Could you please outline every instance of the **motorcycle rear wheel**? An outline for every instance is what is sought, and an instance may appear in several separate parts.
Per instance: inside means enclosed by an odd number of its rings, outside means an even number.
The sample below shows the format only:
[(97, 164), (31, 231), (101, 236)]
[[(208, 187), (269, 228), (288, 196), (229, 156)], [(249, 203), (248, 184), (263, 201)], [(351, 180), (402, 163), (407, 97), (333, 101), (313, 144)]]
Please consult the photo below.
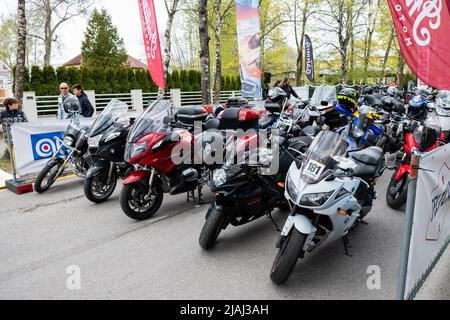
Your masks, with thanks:
[(409, 181), (409, 175), (405, 174), (399, 182), (396, 181), (396, 174), (395, 172), (388, 186), (386, 195), (386, 199), (388, 206), (395, 210), (399, 209), (406, 204), (407, 200)]
[(116, 188), (118, 179), (116, 174), (112, 174), (111, 181), (109, 185), (105, 185), (102, 181), (102, 176), (100, 175), (90, 178), (86, 179), (84, 183), (84, 191), (86, 198), (90, 201), (94, 203), (100, 203), (104, 202), (110, 198), (114, 192)]
[(58, 177), (58, 173), (63, 164), (62, 162), (58, 162), (51, 165), (47, 164), (38, 176), (35, 182), (35, 186), (34, 187), (36, 192), (41, 193), (43, 193), (49, 190), (51, 186), (55, 183)]
[(144, 221), (149, 219), (154, 216), (161, 207), (164, 195), (163, 189), (160, 181), (156, 181), (151, 193), (149, 201), (145, 198), (149, 193), (148, 186), (143, 183), (137, 183), (124, 186), (121, 194), (120, 201), (121, 207), (124, 213), (130, 218), (139, 221)]
[(220, 212), (214, 203), (209, 215), (201, 232), (199, 240), (200, 247), (205, 250), (209, 250), (213, 248), (220, 234), (223, 229), (226, 217), (226, 213)]
[(293, 228), (283, 243), (274, 261), (271, 272), (270, 277), (273, 282), (279, 285), (281, 285), (285, 283), (291, 274), (294, 269), (301, 254), (306, 241), (307, 237), (306, 235), (300, 233), (297, 229)]

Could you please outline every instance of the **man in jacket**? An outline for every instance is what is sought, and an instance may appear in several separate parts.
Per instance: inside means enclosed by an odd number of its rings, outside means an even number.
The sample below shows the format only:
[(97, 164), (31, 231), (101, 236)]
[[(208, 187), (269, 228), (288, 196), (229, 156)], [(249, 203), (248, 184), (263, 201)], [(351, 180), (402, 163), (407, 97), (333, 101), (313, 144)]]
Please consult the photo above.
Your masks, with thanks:
[(295, 91), (291, 86), (290, 83), (290, 79), (286, 78), (282, 84), (281, 87), (287, 94), (289, 100), (291, 97), (291, 95), (298, 99), (300, 99), (296, 92)]
[(64, 107), (64, 101), (69, 97), (76, 97), (70, 93), (69, 90), (70, 89), (67, 83), (61, 83), (59, 88), (60, 90), (60, 96), (58, 100), (58, 108), (57, 119), (60, 120), (64, 120), (68, 118), (68, 114), (65, 112)]
[(84, 91), (83, 90), (81, 85), (77, 84), (77, 85), (73, 86), (72, 91), (73, 89), (73, 94), (77, 97), (80, 103), (81, 111), (81, 116), (85, 117), (86, 118), (90, 118), (92, 117), (94, 113), (94, 109), (88, 97)]

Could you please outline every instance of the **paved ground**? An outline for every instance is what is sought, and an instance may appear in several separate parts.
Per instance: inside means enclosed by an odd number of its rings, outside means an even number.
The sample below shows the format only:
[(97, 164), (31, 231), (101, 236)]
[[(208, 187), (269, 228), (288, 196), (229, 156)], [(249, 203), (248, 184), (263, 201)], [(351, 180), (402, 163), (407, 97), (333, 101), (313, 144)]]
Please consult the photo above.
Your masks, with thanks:
[[(263, 219), (239, 228), (229, 228), (222, 234), (214, 251), (209, 253), (203, 252), (198, 245), (198, 237), (203, 224), (207, 205), (197, 209), (182, 196), (166, 198), (160, 214), (150, 221), (140, 223), (129, 220), (120, 210), (117, 193), (111, 201), (102, 205), (92, 205), (83, 197), (80, 179), (63, 180), (44, 196), (33, 194), (17, 197), (7, 192), (0, 193), (0, 299), (254, 299), (395, 299), (402, 227), (404, 214), (387, 208), (384, 202), (387, 176), (379, 182), (380, 198), (367, 220), (370, 225), (359, 227), (350, 237), (353, 257), (345, 257), (343, 245), (339, 242), (320, 249), (299, 263), (287, 284), (279, 287), (272, 284), (269, 277), (270, 268), (276, 253), (275, 244), (278, 234), (268, 219)], [(419, 298), (432, 298), (449, 299), (450, 268), (447, 254), (434, 272)], [(381, 267), (381, 290), (367, 289), (367, 268), (373, 265)], [(81, 271), (81, 290), (68, 290), (66, 283), (69, 277), (66, 272), (70, 266), (78, 266)], [(281, 226), (287, 216), (278, 212), (274, 217)]]

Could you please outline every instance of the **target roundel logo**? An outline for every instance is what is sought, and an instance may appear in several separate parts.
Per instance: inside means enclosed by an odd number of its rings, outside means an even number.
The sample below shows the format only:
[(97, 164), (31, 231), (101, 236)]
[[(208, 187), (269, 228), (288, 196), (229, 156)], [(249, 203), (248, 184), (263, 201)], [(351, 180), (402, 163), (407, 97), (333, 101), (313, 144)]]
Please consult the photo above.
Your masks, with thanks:
[(55, 132), (53, 133), (49, 133), (33, 135), (31, 137), (33, 155), (35, 161), (43, 159), (48, 159), (52, 157), (58, 150), (60, 146), (59, 142), (55, 141), (55, 137), (63, 139), (64, 133), (62, 132)]

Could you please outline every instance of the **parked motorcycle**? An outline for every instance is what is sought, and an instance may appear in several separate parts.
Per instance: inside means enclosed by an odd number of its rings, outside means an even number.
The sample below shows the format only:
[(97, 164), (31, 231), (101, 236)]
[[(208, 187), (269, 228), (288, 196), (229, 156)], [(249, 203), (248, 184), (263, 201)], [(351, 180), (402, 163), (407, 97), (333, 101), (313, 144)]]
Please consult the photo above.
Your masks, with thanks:
[[(151, 218), (160, 209), (165, 192), (174, 195), (198, 190), (198, 201), (201, 202), (201, 190), (209, 178), (209, 167), (199, 160), (200, 153), (195, 152), (194, 142), (201, 137), (194, 137), (194, 122), (199, 121), (207, 127), (206, 120), (210, 114), (204, 107), (183, 107), (174, 115), (171, 102), (158, 100), (154, 102), (136, 122), (128, 135), (125, 153), (125, 160), (132, 165), (134, 170), (123, 182), (124, 186), (121, 195), (120, 201), (122, 210), (128, 217), (140, 221)], [(179, 156), (181, 164), (176, 164), (173, 160), (173, 156)], [(225, 110), (233, 113), (233, 109), (240, 110), (235, 108)], [(212, 124), (217, 123), (216, 119), (212, 119)], [(174, 151), (178, 145), (180, 151)]]
[(128, 176), (132, 168), (124, 159), (126, 141), (129, 131), (129, 122), (127, 118), (128, 105), (120, 100), (113, 99), (104, 110), (91, 129), (88, 141), (89, 147), (89, 152), (92, 157), (93, 163), (92, 167), (88, 170), (84, 184), (84, 192), (87, 199), (95, 203), (102, 203), (111, 197), (115, 190), (117, 185), (118, 179)]
[(348, 240), (347, 236), (350, 230), (360, 223), (371, 210), (376, 194), (374, 187), (377, 178), (381, 176), (385, 167), (384, 155), (381, 149), (377, 147), (370, 147), (360, 151), (348, 151), (350, 146), (344, 135), (349, 133), (351, 125), (349, 124), (345, 133), (340, 134), (329, 131), (322, 131), (315, 139), (309, 150), (300, 163), (294, 162), (290, 168), (286, 182), (286, 191), (285, 195), (293, 207), (292, 211), (284, 227), (277, 245), (279, 251), (275, 259), (271, 272), (271, 280), (277, 284), (283, 284), (291, 274), (298, 260), (321, 245), (343, 238), (346, 251), (348, 255)]
[(63, 140), (55, 136), (55, 142), (60, 146), (51, 159), (42, 170), (35, 181), (35, 188), (36, 192), (41, 193), (48, 191), (58, 178), (62, 176), (67, 169), (79, 176), (84, 177), (87, 171), (90, 166), (91, 162), (88, 152), (88, 129), (80, 126), (80, 121), (79, 117), (80, 111), (80, 106), (77, 98), (67, 98), (64, 103), (65, 112), (70, 115), (70, 123), (64, 135)]
[(394, 209), (399, 209), (406, 204), (409, 184), (409, 177), (411, 169), (411, 159), (413, 148), (420, 152), (429, 152), (441, 146), (444, 142), (440, 140), (444, 138), (440, 128), (422, 125), (418, 122), (413, 121), (410, 125), (404, 128), (404, 143), (403, 148), (404, 152), (397, 155), (397, 157), (393, 175), (387, 189), (386, 198), (387, 204)]
[(206, 221), (200, 235), (199, 244), (205, 251), (213, 248), (221, 232), (231, 225), (237, 227), (251, 222), (266, 215), (270, 217), (272, 212), (275, 208), (285, 209), (289, 208), (286, 200), (283, 195), (285, 177), (291, 163), (295, 160), (298, 153), (307, 149), (312, 140), (308, 137), (301, 137), (289, 140), (281, 136), (279, 142), (280, 156), (279, 169), (276, 174), (266, 175), (261, 173), (261, 165), (251, 165), (247, 163), (233, 164), (226, 164), (221, 168), (214, 171), (211, 190), (215, 194), (215, 198), (206, 215)]

